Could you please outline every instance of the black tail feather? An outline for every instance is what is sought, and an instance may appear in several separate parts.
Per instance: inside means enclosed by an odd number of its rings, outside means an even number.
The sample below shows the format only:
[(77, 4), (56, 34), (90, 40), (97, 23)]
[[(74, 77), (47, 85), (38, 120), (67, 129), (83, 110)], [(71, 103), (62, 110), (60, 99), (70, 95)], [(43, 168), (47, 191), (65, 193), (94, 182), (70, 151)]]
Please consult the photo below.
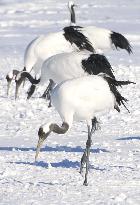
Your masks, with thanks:
[(86, 72), (91, 75), (93, 74), (96, 75), (100, 73), (104, 73), (112, 78), (116, 79), (115, 78), (115, 77), (113, 73), (113, 70), (109, 62), (105, 56), (104, 55), (96, 54), (91, 54), (88, 59), (83, 59), (82, 62), (82, 66), (85, 71)]
[(119, 86), (131, 84), (137, 84), (135, 82), (129, 81), (116, 81), (118, 87)]
[[(130, 112), (126, 106), (125, 103), (129, 100), (125, 98), (119, 93), (119, 92), (116, 87), (117, 86), (115, 86), (111, 84), (109, 84), (110, 88), (110, 89), (114, 95), (116, 99), (116, 101), (119, 106), (123, 105), (129, 113), (130, 113)], [(116, 108), (116, 106), (115, 108), (118, 112), (120, 112), (120, 108), (119, 110), (117, 109)]]
[(119, 113), (120, 111), (120, 109), (117, 104), (116, 106), (115, 104), (114, 109), (116, 109)]
[(117, 50), (117, 48), (125, 49), (130, 55), (132, 52), (132, 47), (129, 42), (122, 34), (114, 32), (112, 32), (111, 37), (112, 44), (114, 44)]
[(119, 81), (114, 78), (109, 77), (111, 76), (104, 75), (104, 77), (103, 75), (104, 79), (106, 79), (109, 84), (112, 84), (116, 86), (121, 86), (131, 84), (135, 84), (137, 83), (127, 80), (129, 81)]
[[(135, 84), (134, 82), (128, 81), (117, 81), (116, 79), (112, 78), (111, 78), (108, 76), (103, 75), (105, 76), (103, 76), (104, 78), (108, 83), (111, 91), (114, 95), (116, 99), (116, 101), (119, 106), (122, 105), (126, 108), (126, 109), (130, 114), (130, 112), (126, 106), (125, 103), (129, 100), (125, 98), (124, 98), (117, 89), (116, 86), (118, 86), (127, 85), (132, 83)], [(119, 113), (120, 111), (120, 110), (117, 105), (114, 107)]]
[(86, 36), (83, 35), (80, 31), (80, 29), (83, 27), (77, 26), (68, 26), (70, 27), (65, 27), (64, 30), (64, 34), (63, 34), (66, 40), (70, 42), (72, 44), (74, 43), (79, 49), (80, 50), (86, 49), (87, 50), (92, 52), (96, 52), (95, 51), (92, 45)]

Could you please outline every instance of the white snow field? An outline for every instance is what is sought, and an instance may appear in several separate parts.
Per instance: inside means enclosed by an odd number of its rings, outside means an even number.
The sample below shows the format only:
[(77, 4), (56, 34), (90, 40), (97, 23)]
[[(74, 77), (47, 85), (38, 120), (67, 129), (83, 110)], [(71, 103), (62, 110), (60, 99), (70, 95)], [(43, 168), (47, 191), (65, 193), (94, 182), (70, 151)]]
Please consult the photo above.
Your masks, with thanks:
[(37, 162), (34, 162), (35, 152), (38, 139), (38, 128), (45, 122), (53, 121), (61, 124), (59, 116), (55, 110), (47, 107), (48, 102), (38, 97), (42, 94), (42, 89), (38, 90), (30, 100), (26, 100), (26, 93), (30, 83), (26, 83), (24, 89), (20, 89), (20, 97), (15, 102), (14, 95), (15, 86), (14, 81), (11, 88), (10, 96), (6, 97), (6, 87), (7, 85), (5, 77), (8, 72), (13, 69), (23, 70), (23, 58), (25, 49), (31, 40), (40, 35), (59, 30), (65, 26), (69, 25), (69, 12), (67, 8), (67, 0), (1, 0), (0, 3), (0, 205), (79, 205), (83, 204), (92, 205), (140, 205), (140, 1), (138, 0), (80, 0), (74, 1), (79, 5), (76, 9), (77, 24), (84, 26), (91, 25), (108, 28), (125, 35), (129, 40), (133, 47), (133, 54), (129, 56), (125, 51), (112, 51), (105, 53), (113, 67), (117, 78), (122, 80), (124, 79), (136, 82), (136, 84), (123, 87), (120, 91), (124, 97), (129, 98), (128, 106), (130, 113), (123, 107), (121, 109), (121, 114), (114, 110), (108, 113), (101, 113), (97, 116), (101, 124), (101, 129), (94, 134), (90, 158), (89, 186), (83, 186), (83, 182), (84, 178), (79, 174), (80, 163), (79, 163), (84, 150), (87, 138), (87, 128), (85, 122), (75, 122), (69, 132), (64, 135), (59, 135), (51, 134), (42, 148)]

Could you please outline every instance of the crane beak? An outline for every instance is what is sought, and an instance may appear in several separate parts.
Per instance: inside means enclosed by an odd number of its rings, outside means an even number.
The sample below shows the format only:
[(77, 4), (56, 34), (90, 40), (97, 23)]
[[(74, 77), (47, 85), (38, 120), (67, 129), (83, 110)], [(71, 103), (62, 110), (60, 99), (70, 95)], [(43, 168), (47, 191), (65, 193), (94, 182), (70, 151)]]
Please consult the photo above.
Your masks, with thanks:
[(27, 99), (31, 99), (30, 98), (34, 92), (36, 87), (34, 84), (32, 84), (27, 93)]
[(10, 86), (12, 81), (12, 77), (11, 79), (7, 74), (6, 78), (7, 82), (7, 97), (9, 94)]
[(44, 141), (45, 140), (40, 138), (38, 141), (37, 147), (36, 151), (35, 160), (36, 161), (40, 151), (40, 149)]
[(18, 96), (18, 91), (20, 86), (16, 81), (16, 87), (15, 96), (15, 100), (16, 100)]
[(9, 96), (9, 92), (12, 80), (9, 80), (7, 83), (7, 96)]
[(36, 151), (35, 160), (36, 161), (40, 151), (40, 149), (42, 145), (45, 140), (49, 135), (51, 132), (52, 131), (50, 131), (46, 133), (44, 132), (42, 127), (41, 126), (38, 132), (39, 138)]
[(16, 88), (15, 95), (15, 99), (17, 99), (18, 95), (19, 88), (23, 80), (22, 77), (20, 80), (16, 81)]

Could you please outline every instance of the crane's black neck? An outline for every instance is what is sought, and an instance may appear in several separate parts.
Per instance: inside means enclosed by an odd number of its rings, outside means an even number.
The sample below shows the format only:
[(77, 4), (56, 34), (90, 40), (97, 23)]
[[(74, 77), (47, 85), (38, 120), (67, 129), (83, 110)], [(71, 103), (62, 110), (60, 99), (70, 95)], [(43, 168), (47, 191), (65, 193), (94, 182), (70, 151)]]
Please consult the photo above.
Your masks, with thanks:
[(21, 74), (21, 78), (28, 78), (29, 81), (33, 84), (38, 84), (39, 83), (41, 79), (39, 78), (38, 80), (33, 78), (30, 73), (26, 72), (22, 72)]
[(75, 24), (76, 23), (75, 16), (74, 5), (72, 5), (71, 8), (71, 24)]
[(52, 132), (59, 134), (63, 134), (67, 132), (69, 128), (69, 127), (68, 123), (64, 122), (63, 123), (61, 127), (58, 126), (60, 125), (55, 124), (55, 123), (50, 125), (50, 131), (54, 131)]

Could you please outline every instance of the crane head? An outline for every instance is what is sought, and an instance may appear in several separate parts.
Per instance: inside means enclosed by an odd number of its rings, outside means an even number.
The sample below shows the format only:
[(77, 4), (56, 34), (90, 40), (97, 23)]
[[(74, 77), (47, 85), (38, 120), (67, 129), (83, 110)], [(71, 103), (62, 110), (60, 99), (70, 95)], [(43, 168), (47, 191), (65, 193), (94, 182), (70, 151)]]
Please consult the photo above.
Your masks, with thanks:
[(45, 140), (50, 134), (52, 130), (51, 127), (52, 123), (48, 123), (46, 124), (44, 125), (46, 126), (41, 126), (39, 129), (38, 134), (39, 138), (36, 151), (35, 160), (35, 162), (37, 158), (40, 151), (40, 149), (42, 145)]
[(12, 80), (16, 78), (16, 77), (19, 72), (18, 70), (14, 70), (10, 71), (6, 76), (7, 84), (7, 97), (9, 94), (10, 86), (12, 82)]
[(71, 12), (72, 7), (76, 7), (77, 6), (73, 1), (69, 1), (68, 3), (68, 7)]
[(18, 93), (20, 86), (22, 83), (23, 81), (24, 83), (25, 78), (23, 73), (25, 72), (20, 72), (16, 75), (15, 79), (16, 87), (15, 95), (15, 99), (17, 99), (18, 95)]
[(11, 72), (6, 75), (7, 85), (7, 97), (9, 94), (10, 87), (13, 77), (13, 73)]

